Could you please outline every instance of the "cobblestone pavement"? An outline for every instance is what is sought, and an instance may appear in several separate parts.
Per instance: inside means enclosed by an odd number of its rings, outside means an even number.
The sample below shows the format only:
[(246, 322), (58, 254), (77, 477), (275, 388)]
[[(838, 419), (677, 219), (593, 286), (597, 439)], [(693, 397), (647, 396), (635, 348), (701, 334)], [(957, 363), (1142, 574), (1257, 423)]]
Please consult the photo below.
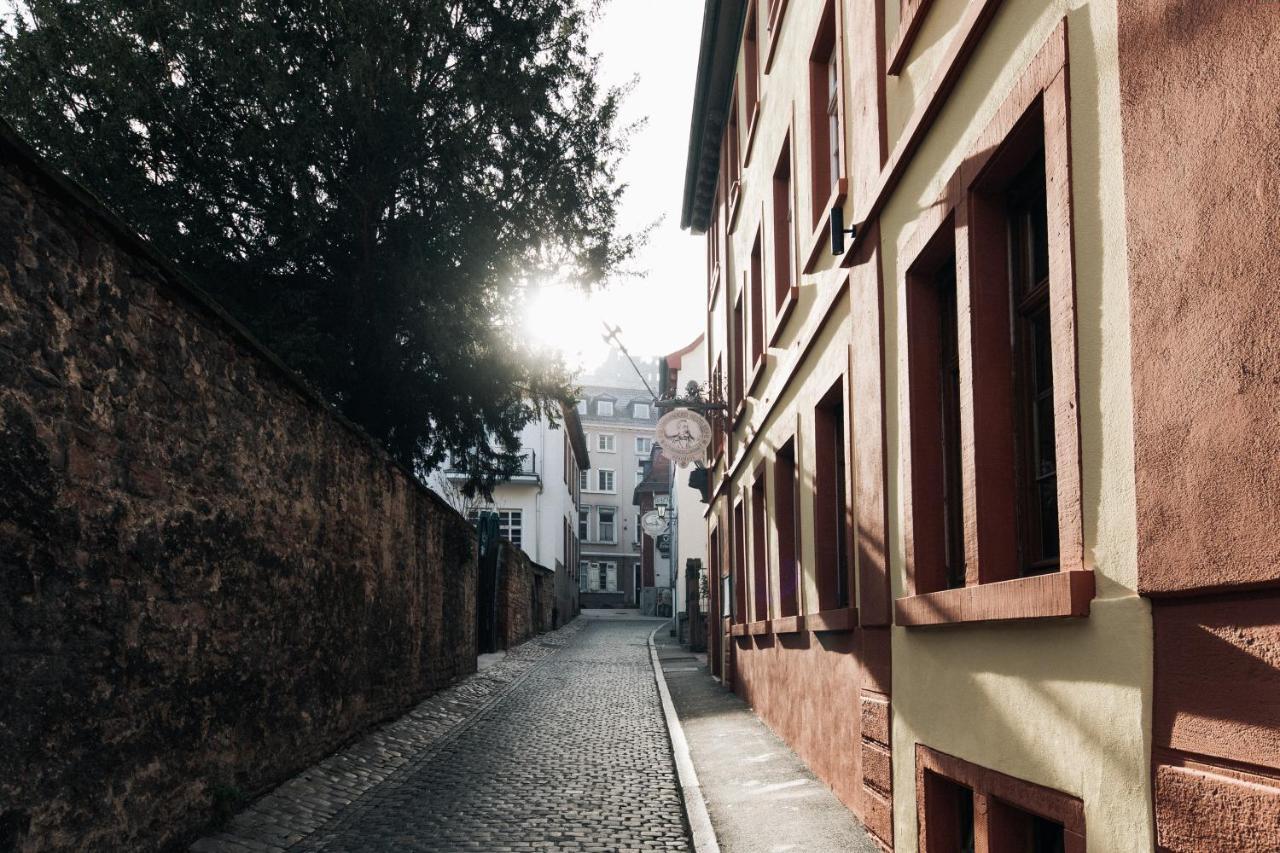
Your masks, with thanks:
[(286, 783), (235, 818), (225, 832), (197, 842), (191, 849), (203, 853), (326, 851), (620, 851), (689, 850), (683, 807), (645, 641), (657, 622), (638, 619), (582, 620), (520, 646), (494, 665), (423, 702), (409, 714)]

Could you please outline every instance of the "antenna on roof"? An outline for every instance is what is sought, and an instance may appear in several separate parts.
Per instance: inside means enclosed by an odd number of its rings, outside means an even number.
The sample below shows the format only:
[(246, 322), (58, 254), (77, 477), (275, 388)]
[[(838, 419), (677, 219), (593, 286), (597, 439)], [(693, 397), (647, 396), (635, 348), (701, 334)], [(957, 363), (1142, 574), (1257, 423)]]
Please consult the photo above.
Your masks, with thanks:
[(658, 398), (640, 370), (635, 363), (630, 354), (621, 340), (621, 329), (617, 326), (611, 327), (605, 320), (603, 323), (606, 333), (602, 336), (604, 341), (617, 347), (627, 359), (644, 385), (654, 403), (658, 403)]

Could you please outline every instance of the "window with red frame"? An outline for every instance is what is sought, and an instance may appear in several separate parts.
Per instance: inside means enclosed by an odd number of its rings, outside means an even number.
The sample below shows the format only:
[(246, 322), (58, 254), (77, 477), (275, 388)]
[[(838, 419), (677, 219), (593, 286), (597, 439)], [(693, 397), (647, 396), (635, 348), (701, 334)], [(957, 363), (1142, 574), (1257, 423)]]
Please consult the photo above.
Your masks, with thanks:
[(775, 165), (772, 188), (772, 223), (774, 275), (774, 312), (780, 311), (795, 285), (795, 271), (796, 265), (794, 231), (794, 195), (792, 191), (792, 179), (790, 134), (784, 138), (782, 147)]
[(763, 468), (757, 475), (751, 489), (751, 523), (753, 594), (753, 621), (763, 621), (769, 618), (768, 608), (769, 590), (768, 582), (767, 537), (767, 518), (765, 502), (766, 492), (765, 473)]
[(792, 437), (777, 452), (774, 465), (773, 515), (777, 530), (777, 571), (779, 591), (779, 616), (784, 617), (799, 615), (799, 548), (796, 488), (797, 487), (795, 441)]
[(814, 558), (819, 611), (826, 611), (851, 606), (849, 509), (847, 486), (847, 463), (848, 455), (845, 420), (845, 391), (843, 378), (836, 381), (819, 402), (814, 411), (815, 439), (815, 454), (819, 463), (815, 472), (814, 487), (816, 552)]
[[(764, 354), (764, 295), (762, 244), (762, 233), (758, 229), (750, 253), (747, 286), (750, 297), (750, 355), (748, 369), (752, 377), (759, 368)], [(750, 384), (749, 378), (744, 384), (743, 391), (744, 397)]]
[(844, 177), (843, 159), (843, 129), (842, 86), (839, 45), (836, 24), (836, 8), (834, 0), (827, 0), (809, 58), (810, 170), (812, 185), (812, 227), (816, 229), (826, 216), (826, 206), (833, 198), (839, 180)]
[(734, 549), (731, 571), (734, 601), (732, 616), (734, 623), (744, 623), (748, 621), (746, 590), (746, 531), (745, 508), (743, 502), (739, 501), (734, 508), (733, 525)]

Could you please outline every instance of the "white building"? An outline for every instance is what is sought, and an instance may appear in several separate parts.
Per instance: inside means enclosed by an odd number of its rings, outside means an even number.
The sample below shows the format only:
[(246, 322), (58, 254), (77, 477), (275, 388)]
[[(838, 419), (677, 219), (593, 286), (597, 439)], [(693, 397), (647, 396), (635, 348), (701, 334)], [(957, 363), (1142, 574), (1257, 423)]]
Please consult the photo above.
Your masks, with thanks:
[(432, 485), (444, 498), (472, 519), (485, 510), (498, 513), (501, 535), (520, 548), (537, 564), (555, 571), (556, 609), (557, 624), (562, 624), (578, 614), (580, 545), (578, 533), (580, 486), (591, 465), (587, 442), (577, 410), (570, 405), (561, 405), (561, 421), (555, 425), (545, 418), (526, 424), (521, 434), (522, 471), (494, 487), (493, 501), (486, 503), (481, 500), (468, 501), (460, 495), (459, 488), (466, 476), (447, 467), (433, 475)]
[(637, 607), (640, 589), (653, 584), (641, 575), (641, 536), (637, 511), (632, 502), (632, 493), (644, 476), (644, 464), (650, 455), (658, 412), (648, 391), (638, 387), (585, 385), (578, 409), (595, 467), (580, 474), (582, 498), (576, 530), (581, 541), (580, 593), (583, 607)]

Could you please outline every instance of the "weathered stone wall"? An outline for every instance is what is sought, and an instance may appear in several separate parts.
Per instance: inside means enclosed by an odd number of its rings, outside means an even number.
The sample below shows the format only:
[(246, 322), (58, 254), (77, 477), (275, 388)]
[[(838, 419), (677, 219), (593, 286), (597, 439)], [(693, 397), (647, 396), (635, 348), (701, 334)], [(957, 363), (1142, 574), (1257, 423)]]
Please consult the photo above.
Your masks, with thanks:
[(0, 850), (152, 850), (179, 844), (220, 810), (273, 784), (475, 667), (475, 537), (470, 526), (304, 389), (292, 376), (124, 228), (43, 166), (0, 126), (0, 730)]
[(552, 609), (555, 603), (554, 573), (542, 566), (531, 561), (523, 551), (504, 540), (501, 544), (501, 565), (498, 589), (499, 637), (502, 648), (510, 648), (552, 628)]

